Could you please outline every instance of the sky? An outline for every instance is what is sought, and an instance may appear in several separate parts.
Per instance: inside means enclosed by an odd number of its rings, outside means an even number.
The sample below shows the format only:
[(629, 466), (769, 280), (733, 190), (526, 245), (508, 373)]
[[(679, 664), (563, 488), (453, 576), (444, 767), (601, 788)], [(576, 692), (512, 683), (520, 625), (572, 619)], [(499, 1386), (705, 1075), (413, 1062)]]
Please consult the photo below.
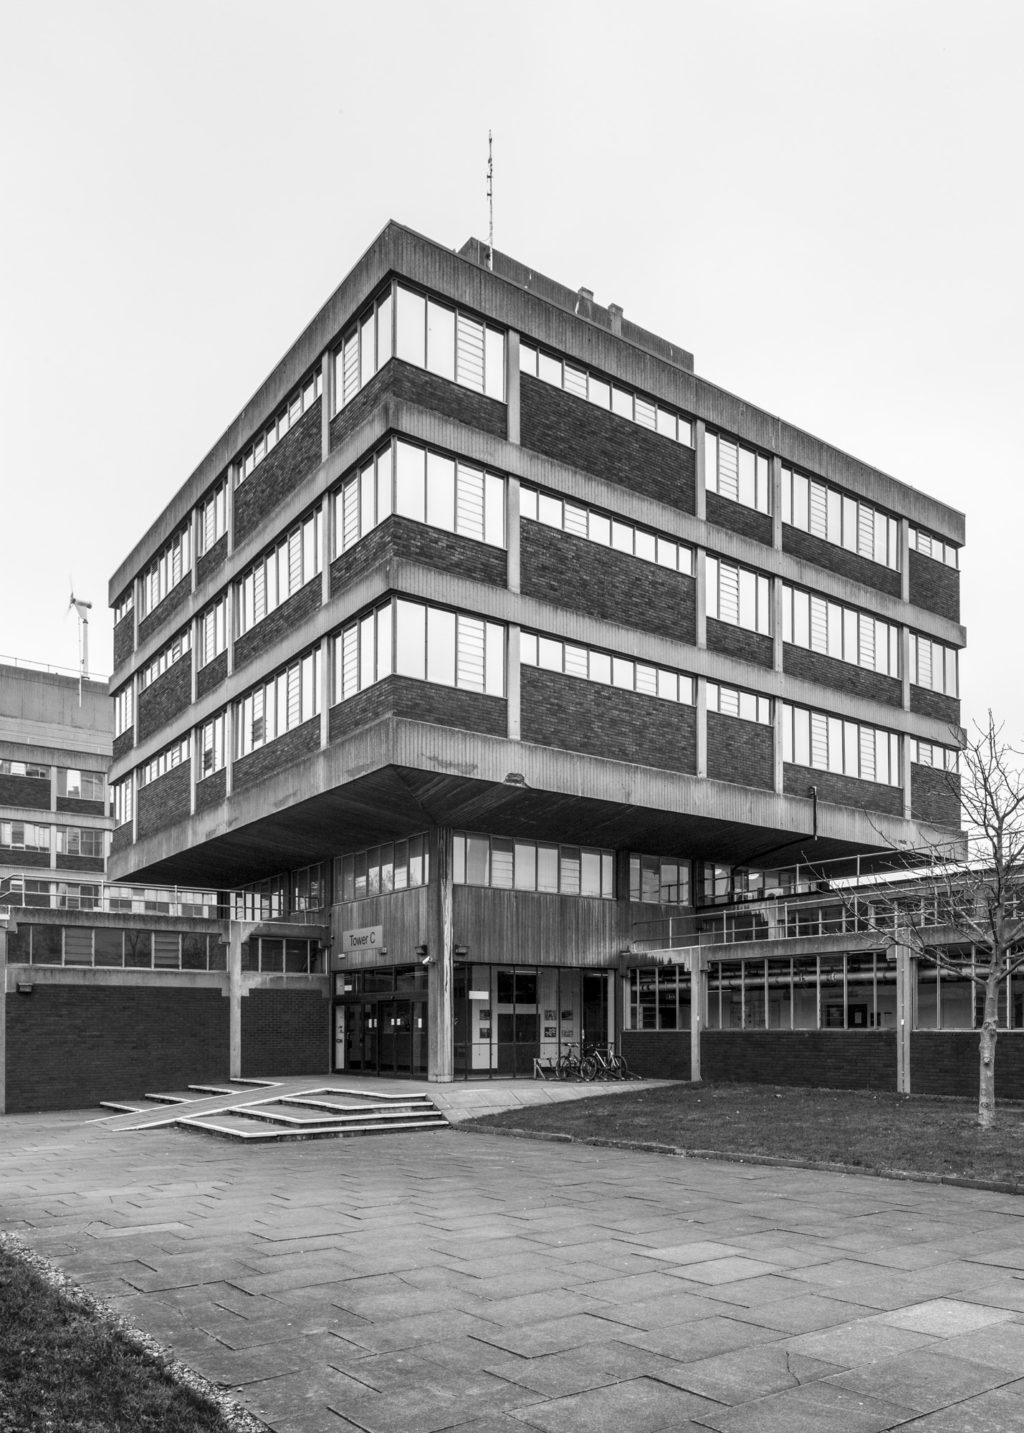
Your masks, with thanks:
[(1022, 655), (1022, 438), (1014, 438), (1024, 387), (1024, 185), (1022, 179), (1024, 5), (1004, 0), (675, 0), (675, 4), (519, 0), (514, 8), (446, 0), (378, 6), (335, 0), (0, 0), (0, 164), (4, 217), (0, 230), (0, 656), (75, 669), (79, 638), (69, 594), (91, 601), (90, 670), (112, 670), (108, 578), (390, 217), (453, 249), (487, 231), (487, 134), (494, 131), (494, 245), (557, 280), (623, 306), (627, 317), (693, 352), (698, 374), (967, 514), (961, 593), (969, 646), (960, 671), (966, 721), (993, 710), (1013, 739), (1024, 734)]

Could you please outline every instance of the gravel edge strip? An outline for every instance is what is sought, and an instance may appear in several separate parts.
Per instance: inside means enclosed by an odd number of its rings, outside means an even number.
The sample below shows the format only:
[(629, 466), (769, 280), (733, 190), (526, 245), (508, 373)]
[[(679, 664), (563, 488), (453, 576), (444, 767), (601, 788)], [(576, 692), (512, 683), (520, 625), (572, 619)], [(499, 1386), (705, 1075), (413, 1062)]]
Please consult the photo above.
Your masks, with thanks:
[(486, 1134), (564, 1143), (570, 1143), (668, 1156), (774, 1167), (804, 1169), (848, 1175), (859, 1175), (900, 1181), (942, 1185), (1019, 1196), (1024, 1194), (1024, 1183), (1007, 1181), (975, 1179), (967, 1176), (949, 1175), (829, 1162), (798, 1158), (678, 1147), (665, 1144), (615, 1139), (483, 1124), (475, 1122), (464, 1122), (452, 1127), (459, 1133)]
[(52, 1288), (59, 1292), (74, 1308), (103, 1323), (167, 1374), (176, 1384), (202, 1394), (215, 1405), (233, 1433), (272, 1433), (270, 1427), (243, 1408), (218, 1385), (214, 1384), (176, 1357), (171, 1349), (129, 1323), (107, 1304), (76, 1283), (49, 1260), (32, 1249), (17, 1234), (0, 1232), (0, 1245), (31, 1268)]

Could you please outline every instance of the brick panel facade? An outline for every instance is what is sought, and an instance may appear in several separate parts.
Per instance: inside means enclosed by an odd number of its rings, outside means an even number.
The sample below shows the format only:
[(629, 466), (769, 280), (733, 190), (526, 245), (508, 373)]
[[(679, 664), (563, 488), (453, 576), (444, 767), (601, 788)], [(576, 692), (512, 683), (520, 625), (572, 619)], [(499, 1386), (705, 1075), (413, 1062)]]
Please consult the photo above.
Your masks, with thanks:
[(746, 1082), (827, 1088), (895, 1090), (897, 1074), (896, 1031), (878, 1031), (720, 1031), (716, 1030), (703, 1033), (701, 1049), (701, 1076), (707, 1082)]
[(138, 695), (136, 722), (140, 743), (167, 726), (174, 718), (191, 705), (191, 653), (186, 653)]
[(394, 558), (403, 559), (501, 588), (507, 586), (507, 555), (504, 549), (393, 514), (331, 564), (331, 593), (332, 597), (373, 568)]
[(107, 814), (104, 802), (100, 801), (58, 796), (56, 800), (56, 811), (64, 813), (83, 815), (102, 816)]
[(708, 618), (706, 623), (707, 647), (709, 651), (720, 652), (768, 669), (773, 668), (773, 638), (717, 619)]
[(902, 815), (903, 805), (902, 789), (800, 765), (784, 763), (783, 789), (787, 795), (808, 796), (810, 786), (816, 786), (818, 800), (896, 815)]
[(226, 771), (223, 769), (197, 783), (195, 790), (195, 810), (198, 812), (220, 803), (226, 798)]
[(315, 716), (293, 730), (279, 737), (235, 762), (233, 768), (233, 788), (238, 790), (256, 783), (265, 777), (319, 749), (320, 741), (320, 717)]
[(696, 773), (695, 715), (694, 708), (531, 667), (521, 668), (521, 729), (522, 741), (675, 771)]
[(346, 701), (333, 706), (330, 713), (330, 741), (340, 740), (359, 728), (388, 715), (502, 737), (507, 736), (507, 704), (504, 698), (399, 676), (391, 676)]
[(134, 727), (129, 727), (125, 731), (114, 737), (112, 745), (112, 755), (114, 760), (118, 760), (133, 748), (135, 743), (134, 736)]
[[(8, 1113), (92, 1107), (104, 1100), (133, 1099), (153, 1090), (179, 1088), (191, 1082), (223, 1081), (229, 1075), (229, 1002), (218, 990), (37, 983), (32, 997), (7, 1000), (6, 1095)], [(40, 1051), (50, 1051), (51, 1058), (40, 1059)]]
[(912, 713), (929, 716), (944, 722), (951, 727), (960, 727), (960, 704), (957, 698), (914, 685), (910, 685), (910, 709)]
[(208, 551), (198, 557), (196, 566), (197, 574), (197, 585), (201, 584), (216, 572), (225, 562), (227, 558), (227, 535), (223, 534), (211, 547)]
[(129, 821), (115, 828), (111, 835), (110, 850), (112, 854), (125, 850), (133, 844), (133, 824)]
[(191, 572), (187, 572), (179, 582), (164, 598), (139, 624), (139, 641), (142, 645), (154, 634), (161, 630), (175, 612), (184, 605), (191, 593)]
[(128, 660), (134, 650), (134, 610), (127, 613), (113, 628), (113, 657), (115, 670)]
[(221, 653), (196, 671), (196, 691), (197, 701), (226, 681), (228, 674), (228, 657), (226, 651)]
[(926, 610), (958, 622), (960, 618), (960, 571), (912, 549), (909, 553), (908, 577), (910, 602)]
[(690, 1031), (679, 1031), (622, 1031), (619, 1049), (634, 1073), (649, 1079), (691, 1080), (691, 1050)]
[[(979, 1086), (979, 1033), (975, 1031), (915, 1031), (911, 1034), (910, 1069), (911, 1089), (914, 1094), (977, 1098)], [(997, 1099), (1024, 1100), (1024, 1031), (1001, 1032), (997, 1040), (995, 1056), (995, 1078)]]
[(790, 525), (782, 524), (782, 550), (814, 565), (898, 598), (901, 593), (901, 577), (900, 573)]
[(254, 989), (241, 1001), (242, 1078), (294, 1075), (324, 1075), (330, 1073), (330, 1002), (321, 991), (277, 989)]
[(696, 639), (694, 579), (533, 521), (521, 523), (521, 593), (608, 621), (634, 627), (693, 645)]
[(525, 374), (521, 375), (521, 445), (691, 514), (695, 509), (695, 460), (693, 450)]
[(35, 851), (7, 848), (0, 848), (0, 859), (5, 865), (9, 865), (27, 868), (50, 868), (51, 861), (49, 852)]
[(140, 789), (137, 794), (137, 820), (138, 838), (142, 839), (165, 826), (187, 817), (190, 813), (191, 765), (186, 761)]
[(234, 491), (234, 543), (239, 546), (296, 487), (300, 481), (320, 466), (321, 458), (321, 399), (317, 399), (311, 407)]
[(49, 777), (41, 778), (0, 774), (0, 806), (13, 806), (36, 810), (49, 810), (51, 786)]
[(507, 438), (507, 412), (506, 405), (404, 361), (393, 358), (332, 420), (330, 427), (330, 445), (333, 450), (353, 431), (369, 412), (389, 395), (441, 414), (502, 439)]
[(842, 660), (787, 643), (783, 647), (783, 669), (786, 674), (821, 684), (830, 689), (883, 702), (898, 709), (902, 708), (902, 685), (899, 679), (865, 669)]
[(959, 829), (962, 821), (962, 812), (960, 802), (960, 778), (958, 773), (911, 763), (911, 796), (913, 817), (945, 827)]
[(707, 775), (710, 779), (726, 781), (771, 790), (773, 786), (773, 729), (769, 726), (709, 711), (707, 715)]
[(297, 592), (283, 602), (272, 612), (237, 640), (234, 649), (234, 663), (236, 672), (240, 670), (320, 607), (322, 588), (321, 578), (318, 574)]
[(706, 518), (708, 522), (756, 540), (768, 546), (773, 544), (773, 522), (770, 516), (724, 497), (715, 492), (708, 491), (705, 496), (706, 506)]
[(56, 859), (60, 869), (67, 870), (91, 872), (97, 876), (102, 876), (105, 866), (105, 859), (101, 857), (67, 854), (58, 854)]

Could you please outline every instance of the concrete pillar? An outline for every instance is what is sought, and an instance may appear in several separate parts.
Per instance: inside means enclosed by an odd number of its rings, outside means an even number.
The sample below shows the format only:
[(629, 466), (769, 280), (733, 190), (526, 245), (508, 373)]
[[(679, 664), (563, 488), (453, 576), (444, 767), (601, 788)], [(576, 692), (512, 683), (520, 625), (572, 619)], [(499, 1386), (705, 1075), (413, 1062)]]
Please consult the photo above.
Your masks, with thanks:
[(505, 518), (507, 565), (507, 582), (508, 590), (514, 593), (519, 593), (521, 589), (520, 526), (520, 484), (518, 479), (510, 477), (507, 481), (506, 490), (506, 514)]
[(901, 598), (905, 603), (910, 601), (909, 566), (909, 521), (906, 517), (899, 519), (899, 555), (901, 582)]
[(325, 352), (322, 357), (321, 432), (321, 461), (326, 462), (330, 451), (330, 423), (334, 405), (333, 382), (333, 365), (331, 352)]
[(519, 444), (521, 440), (520, 435), (520, 400), (519, 333), (510, 330), (507, 335), (506, 350), (506, 393), (507, 415), (507, 438), (510, 443)]
[(696, 740), (696, 776), (706, 778), (707, 772), (707, 681), (703, 676), (696, 678), (695, 701), (696, 705), (695, 716)]
[(694, 555), (695, 595), (695, 647), (703, 649), (707, 647), (707, 588), (706, 549), (697, 547)]
[(6, 1052), (5, 1045), (6, 1023), (7, 980), (7, 950), (8, 928), (6, 922), (0, 922), (0, 1115), (6, 1114)]
[(770, 466), (772, 534), (772, 545), (775, 550), (781, 550), (783, 545), (782, 540), (782, 461), (780, 457), (772, 456)]
[(430, 964), (428, 968), (428, 1079), (438, 1082), (451, 1082), (454, 1076), (453, 1007), (453, 975), (454, 953), (452, 900), (453, 854), (453, 831), (447, 827), (432, 827), (429, 837), (430, 860), (428, 894), (428, 922), (427, 941)]
[(704, 1025), (706, 970), (702, 954), (698, 949), (691, 954), (691, 1013), (690, 1036), (691, 1062), (691, 1081), (701, 1082), (701, 1038)]
[(241, 950), (243, 938), (243, 928), (240, 922), (230, 921), (227, 960), (229, 1011), (229, 1078), (240, 1080), (242, 1069), (241, 1005), (242, 989)]
[(507, 629), (506, 670), (507, 735), (510, 740), (521, 740), (521, 694), (520, 627), (516, 624), (510, 624)]
[(702, 521), (706, 519), (705, 422), (699, 419), (694, 422), (693, 428), (695, 463), (695, 516)]
[(896, 961), (897, 1027), (897, 1093), (910, 1094), (912, 1090), (911, 1067), (911, 1037), (914, 1021), (914, 1003), (917, 969), (917, 962), (912, 957), (912, 950), (906, 943), (900, 942), (889, 954), (895, 954)]

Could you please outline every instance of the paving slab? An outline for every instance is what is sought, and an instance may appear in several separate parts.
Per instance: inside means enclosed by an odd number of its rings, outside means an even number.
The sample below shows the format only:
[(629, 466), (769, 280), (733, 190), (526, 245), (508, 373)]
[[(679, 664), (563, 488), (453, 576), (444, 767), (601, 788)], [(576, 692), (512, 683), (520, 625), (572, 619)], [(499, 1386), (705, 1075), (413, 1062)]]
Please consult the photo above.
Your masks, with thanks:
[(133, 1133), (110, 1121), (88, 1124), (80, 1113), (7, 1117), (0, 1126), (0, 1223), (237, 1398), (277, 1433), (577, 1433), (679, 1433), (698, 1428), (726, 1433), (1007, 1433), (1024, 1427), (1024, 1266), (1018, 1254), (1024, 1202), (999, 1194), (819, 1172), (690, 1160), (610, 1149), (449, 1131), (240, 1149), (165, 1126)]

